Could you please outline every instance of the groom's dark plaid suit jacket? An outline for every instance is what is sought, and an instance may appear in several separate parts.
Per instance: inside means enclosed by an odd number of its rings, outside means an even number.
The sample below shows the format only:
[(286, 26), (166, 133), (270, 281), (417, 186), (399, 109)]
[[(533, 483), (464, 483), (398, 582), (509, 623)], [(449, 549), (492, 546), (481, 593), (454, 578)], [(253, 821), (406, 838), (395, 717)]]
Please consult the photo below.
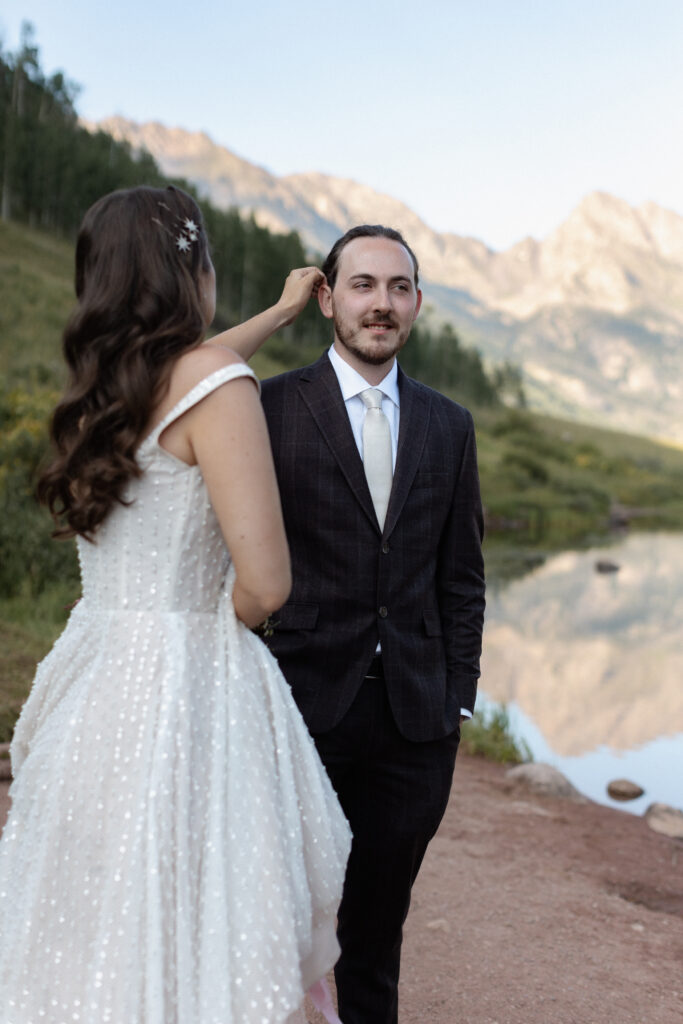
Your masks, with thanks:
[(411, 741), (426, 741), (443, 737), (458, 728), (460, 708), (474, 708), (484, 610), (484, 576), (481, 550), (482, 520), (473, 425), (467, 410), (399, 371), (400, 421), (396, 468), (384, 530), (380, 530), (337, 378), (326, 353), (315, 364), (264, 381), (262, 395), (272, 443), (293, 565), (293, 589), (289, 600), (275, 616), (275, 631), (270, 643), (311, 733), (325, 732), (338, 723), (353, 702), (380, 640), (390, 705), (399, 730)]

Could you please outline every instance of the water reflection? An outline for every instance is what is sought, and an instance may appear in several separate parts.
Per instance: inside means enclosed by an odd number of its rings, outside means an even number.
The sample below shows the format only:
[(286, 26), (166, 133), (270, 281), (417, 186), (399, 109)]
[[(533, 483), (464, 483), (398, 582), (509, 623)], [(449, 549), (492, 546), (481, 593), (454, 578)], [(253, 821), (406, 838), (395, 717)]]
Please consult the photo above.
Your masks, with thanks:
[(595, 562), (605, 557), (605, 549), (561, 553), (523, 577), (489, 591), (481, 686), (488, 699), (509, 704), (518, 734), (528, 742), (536, 759), (556, 764), (585, 794), (611, 804), (604, 790), (609, 779), (625, 775), (646, 786), (646, 797), (628, 809), (637, 810), (656, 799), (683, 807), (683, 534), (637, 534), (610, 548), (607, 556), (621, 567), (617, 573), (596, 573)]

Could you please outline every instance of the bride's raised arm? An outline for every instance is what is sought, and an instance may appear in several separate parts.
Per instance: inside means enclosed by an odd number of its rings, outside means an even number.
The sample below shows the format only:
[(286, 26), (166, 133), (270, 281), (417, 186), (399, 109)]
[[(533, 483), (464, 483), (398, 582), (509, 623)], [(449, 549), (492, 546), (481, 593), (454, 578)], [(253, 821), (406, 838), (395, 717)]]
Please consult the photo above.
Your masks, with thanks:
[(280, 329), (293, 322), (306, 305), (312, 295), (324, 280), (324, 276), (318, 267), (309, 266), (292, 270), (286, 279), (282, 294), (277, 303), (246, 321), (215, 336), (210, 340), (210, 344), (229, 347), (247, 362), (267, 339)]

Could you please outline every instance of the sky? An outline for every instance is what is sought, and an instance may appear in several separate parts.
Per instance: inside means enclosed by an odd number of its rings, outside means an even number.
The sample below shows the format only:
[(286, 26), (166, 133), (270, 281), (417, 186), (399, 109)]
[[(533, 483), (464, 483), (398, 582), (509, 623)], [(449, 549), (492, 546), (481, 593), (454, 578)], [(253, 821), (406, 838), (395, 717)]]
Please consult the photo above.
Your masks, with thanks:
[(335, 3), (268, 0), (179, 2), (175, 0), (66, 0), (1, 0), (0, 41), (5, 52), (18, 49), (22, 21), (32, 22), (44, 72), (62, 71), (81, 88), (76, 104), (79, 115), (94, 121), (117, 113), (139, 122), (151, 120), (206, 133), (238, 155), (278, 175), (314, 171), (352, 179), (405, 202), (433, 228), (479, 238), (495, 249), (504, 249), (528, 235), (545, 238), (590, 191), (606, 191), (637, 205), (650, 199), (683, 215), (683, 4), (678, 0), (341, 0)]

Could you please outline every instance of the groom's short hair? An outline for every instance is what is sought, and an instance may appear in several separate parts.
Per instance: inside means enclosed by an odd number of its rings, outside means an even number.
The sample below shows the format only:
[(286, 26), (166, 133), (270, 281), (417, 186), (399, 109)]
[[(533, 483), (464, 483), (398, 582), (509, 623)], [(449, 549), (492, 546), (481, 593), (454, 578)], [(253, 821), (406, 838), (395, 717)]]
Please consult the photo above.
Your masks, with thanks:
[(364, 237), (382, 237), (396, 242), (403, 246), (410, 256), (414, 267), (414, 279), (416, 290), (419, 286), (418, 281), (419, 268), (417, 258), (411, 248), (400, 233), (395, 229), (381, 225), (373, 225), (366, 224), (352, 227), (340, 238), (334, 244), (323, 264), (322, 271), (325, 275), (329, 288), (333, 290), (336, 282), (340, 255), (347, 244), (357, 238)]

